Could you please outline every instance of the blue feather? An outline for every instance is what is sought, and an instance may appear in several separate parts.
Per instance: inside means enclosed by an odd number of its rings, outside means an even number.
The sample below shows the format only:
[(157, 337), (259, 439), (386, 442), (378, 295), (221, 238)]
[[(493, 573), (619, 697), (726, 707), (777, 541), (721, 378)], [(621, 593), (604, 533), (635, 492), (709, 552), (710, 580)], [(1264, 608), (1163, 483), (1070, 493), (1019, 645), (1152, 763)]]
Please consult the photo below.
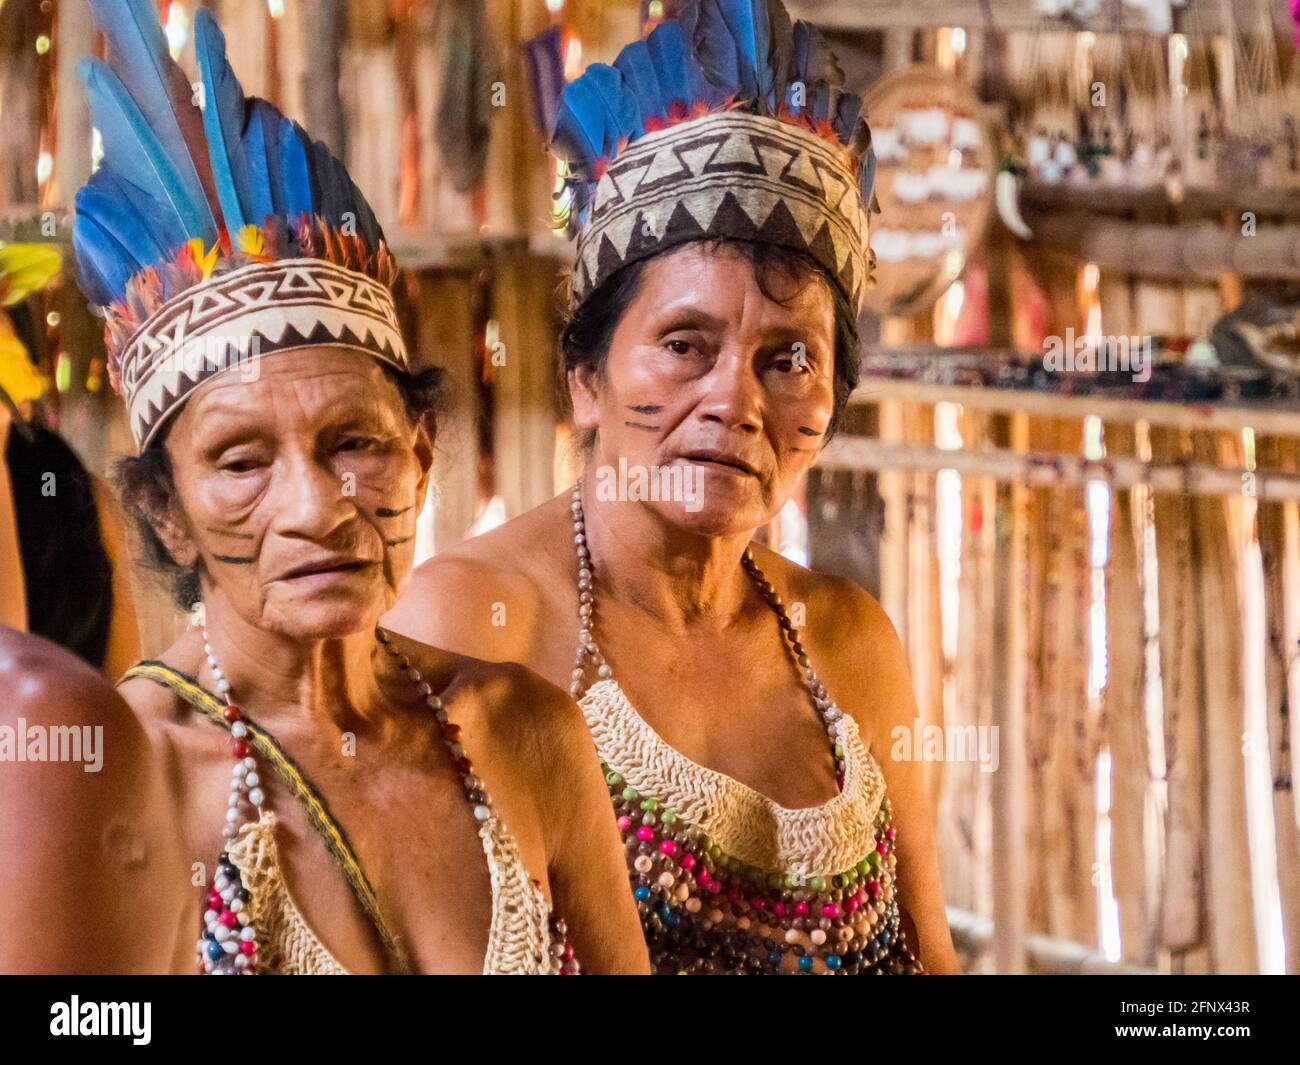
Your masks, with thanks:
[(108, 63), (169, 161), (190, 202), (207, 208), (205, 232), (215, 235), (216, 223), (203, 179), (205, 175), (200, 121), (193, 105), (190, 83), (170, 55), (153, 0), (89, 0), (94, 21), (109, 43)]
[(280, 114), (263, 100), (255, 98), (246, 101), (246, 122), (242, 138), (243, 151), (245, 156), (249, 199), (245, 207), (245, 215), (250, 223), (260, 226), (276, 212), (274, 189), (278, 178), (279, 158), (278, 147), (268, 136), (268, 131), (278, 128)]
[(746, 99), (766, 99), (771, 87), (771, 70), (769, 64), (770, 40), (765, 0), (711, 0), (718, 7), (720, 17), (734, 41), (741, 91)]
[(89, 216), (78, 215), (72, 238), (78, 273), (78, 281), (84, 293), (96, 304), (104, 306), (123, 298), (128, 280), (141, 268), (141, 264), (115, 237)]
[[(88, 217), (111, 234), (135, 262), (132, 271), (167, 258), (185, 238), (178, 227), (166, 225), (166, 215), (150, 197), (102, 168), (78, 192), (74, 200), (77, 218)], [(131, 210), (122, 210), (126, 204)]]
[(679, 103), (689, 108), (694, 99), (691, 87), (691, 67), (695, 66), (694, 61), (688, 56), (681, 26), (676, 21), (668, 20), (659, 24), (646, 39), (646, 45), (655, 69), (662, 96), (666, 105)]
[(590, 94), (587, 85), (580, 78), (567, 85), (562, 93), (551, 145), (558, 156), (566, 161), (572, 169), (580, 171), (603, 154), (605, 139), (605, 118), (603, 109), (593, 106), (589, 99)]
[(590, 66), (580, 80), (586, 80), (607, 112), (607, 130), (613, 133), (605, 147), (608, 152), (621, 138), (639, 136), (645, 133), (636, 99), (628, 89), (620, 73), (613, 66), (597, 63)]
[(194, 41), (204, 92), (203, 118), (214, 181), (226, 229), (232, 236), (252, 220), (248, 208), (252, 207), (248, 176), (248, 164), (242, 140), (245, 118), (245, 98), (241, 87), (226, 58), (224, 37), (209, 9), (200, 9), (195, 16)]
[(737, 45), (717, 0), (699, 0), (695, 3), (684, 5), (684, 14), (686, 8), (694, 8), (693, 36), (689, 38), (694, 55), (700, 66), (706, 79), (727, 96), (736, 95), (743, 90), (741, 63)]
[(644, 130), (644, 120), (650, 117), (667, 118), (667, 103), (660, 85), (654, 62), (646, 41), (637, 40), (624, 47), (614, 61), (614, 67), (620, 74), (626, 87), (636, 102), (641, 120), (640, 125)]
[(617, 70), (604, 64), (593, 64), (583, 75), (567, 85), (562, 95), (553, 143), (558, 154), (580, 173), (585, 173), (596, 160), (608, 155), (622, 137), (631, 137), (641, 123), (635, 100), (627, 91)]
[(650, 55), (650, 46), (641, 40), (634, 40), (619, 53), (613, 68), (623, 76), (623, 82), (637, 104), (637, 108), (641, 113), (642, 127), (647, 118), (668, 118), (668, 100), (659, 84), (659, 74), (655, 71), (654, 57)]
[(876, 168), (876, 159), (873, 148), (869, 142), (861, 158), (859, 178), (859, 188), (863, 202), (871, 210), (879, 210), (874, 200), (874, 184)]
[(312, 192), (311, 174), (307, 159), (307, 138), (305, 132), (294, 121), (280, 115), (279, 134), (279, 162), (277, 187), (278, 193), (277, 212), (289, 219), (296, 219), (300, 214), (314, 214), (314, 202)]
[(833, 125), (840, 139), (847, 144), (851, 139), (857, 126), (861, 111), (861, 100), (858, 95), (851, 93), (841, 93), (836, 101)]
[(357, 231), (369, 248), (376, 249), (384, 239), (383, 231), (372, 209), (359, 188), (348, 178), (354, 208), (357, 215)]
[(315, 141), (311, 145), (309, 159), (315, 183), (313, 194), (316, 213), (334, 226), (340, 226), (345, 220), (344, 216), (348, 213), (355, 214), (351, 192), (352, 186), (349, 176), (342, 165), (330, 152), (323, 142)]
[(104, 165), (152, 196), (166, 209), (172, 211), (187, 233), (212, 242), (216, 237), (216, 228), (206, 198), (194, 196), (178, 169), (115, 74), (99, 60), (83, 59), (76, 68), (85, 86), (93, 121), (100, 130), (105, 148)]

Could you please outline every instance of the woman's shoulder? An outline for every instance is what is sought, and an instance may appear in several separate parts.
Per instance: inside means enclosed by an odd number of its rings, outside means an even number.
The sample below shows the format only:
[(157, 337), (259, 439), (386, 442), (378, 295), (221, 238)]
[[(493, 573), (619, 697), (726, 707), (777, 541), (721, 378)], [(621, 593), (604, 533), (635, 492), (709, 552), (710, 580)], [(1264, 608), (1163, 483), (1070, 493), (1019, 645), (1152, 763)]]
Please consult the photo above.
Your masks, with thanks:
[(2, 718), (20, 718), (28, 724), (65, 724), (71, 726), (97, 725), (128, 735), (139, 727), (131, 711), (99, 672), (69, 651), (42, 637), (0, 626), (0, 685), (6, 693)]
[(825, 641), (856, 643), (863, 640), (897, 642), (897, 633), (887, 613), (875, 597), (860, 585), (846, 577), (817, 571), (801, 565), (766, 547), (752, 544), (753, 555), (763, 573), (780, 588), (784, 588), (787, 611), (796, 606), (805, 619), (800, 623)]
[(385, 627), (384, 633), (392, 648), (411, 661), (445, 702), (457, 724), (515, 744), (544, 741), (553, 733), (571, 731), (587, 734), (580, 712), (568, 695), (526, 667), (512, 662), (496, 662), (442, 649)]
[(567, 694), (524, 666), (515, 663), (488, 661), (436, 648), (390, 630), (384, 630), (391, 645), (424, 674), (441, 699), (467, 748), (490, 761), (494, 780), (517, 791), (525, 792), (545, 807), (556, 792), (555, 784), (570, 775), (575, 767), (596, 761), (595, 749), (580, 709)]
[[(191, 707), (173, 690), (146, 676), (137, 675), (118, 680), (117, 691), (130, 706), (146, 730), (157, 739), (164, 733), (175, 727), (187, 727), (193, 724), (197, 717)], [(136, 663), (137, 667), (159, 665), (178, 675), (179, 679), (196, 682), (202, 664), (201, 639), (195, 631), (187, 630), (183, 635), (156, 659)]]
[(908, 657), (891, 618), (876, 598), (851, 579), (806, 568), (766, 548), (754, 547), (754, 556), (761, 569), (781, 591), (785, 608), (805, 634), (804, 641), (816, 672), (840, 707), (852, 715), (868, 739), (887, 735), (898, 722), (910, 724), (916, 712)]
[[(41, 638), (0, 627), (0, 687), (6, 694), (0, 717), (0, 807), (15, 830), (0, 837), (0, 891), (23, 917), (0, 951), (0, 970), (33, 971), (157, 970), (166, 964), (172, 918), (179, 913), (183, 895), (169, 891), (165, 871), (175, 867), (177, 832), (163, 793), (156, 751), (133, 709), (116, 693), (99, 672), (61, 648)], [(161, 933), (157, 938), (139, 936), (139, 908), (119, 905), (123, 897), (142, 903)], [(71, 883), (81, 885), (75, 907), (58, 887)]]
[(566, 527), (568, 509), (562, 497), (557, 497), (499, 527), (443, 550), (416, 568), (397, 603), (383, 618), (385, 626), (431, 644), (493, 661), (526, 660), (548, 612), (548, 598), (573, 568), (571, 529)]

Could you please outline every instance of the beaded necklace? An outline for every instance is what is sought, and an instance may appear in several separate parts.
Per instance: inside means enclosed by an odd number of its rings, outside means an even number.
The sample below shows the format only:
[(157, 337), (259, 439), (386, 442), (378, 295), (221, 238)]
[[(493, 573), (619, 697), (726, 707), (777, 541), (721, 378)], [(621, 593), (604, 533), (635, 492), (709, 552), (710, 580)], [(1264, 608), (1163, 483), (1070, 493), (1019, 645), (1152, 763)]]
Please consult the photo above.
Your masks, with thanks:
[[(698, 824), (685, 824), (661, 793), (642, 793), (601, 755), (632, 872), (633, 889), (656, 971), (699, 972), (819, 972), (841, 974), (864, 972), (922, 973), (922, 968), (905, 943), (894, 892), (895, 830), (889, 798), (882, 789), (863, 854), (855, 851), (842, 871), (808, 877), (742, 860), (720, 847)], [(574, 487), (570, 500), (578, 565), (579, 645), (569, 691), (582, 707), (593, 730), (607, 734), (612, 707), (630, 709), (621, 693), (609, 691), (614, 677), (594, 637), (594, 568), (587, 539), (580, 484)], [(831, 699), (812, 668), (805, 647), (778, 594), (746, 548), (741, 565), (775, 615), (833, 748), (840, 803), (846, 798), (847, 751), (859, 750), (856, 726)], [(855, 789), (868, 771), (869, 753), (854, 762)], [(590, 666), (599, 680), (589, 688), (584, 684)]]
[[(255, 746), (270, 750), (274, 762), (295, 795), (304, 802), (310, 820), (341, 867), (400, 972), (412, 972), (407, 955), (381, 915), (374, 892), (341, 832), (316, 794), (268, 732), (253, 724), (231, 698), (231, 685), (217, 661), (208, 632), (203, 628), (203, 649), (223, 705), (219, 716), (229, 727), (234, 765), (223, 837), (230, 842), (249, 822), (249, 813), (259, 815), (267, 800), (257, 763)], [(197, 944), (199, 972), (209, 974), (257, 974), (258, 930), (252, 915), (258, 909), (227, 851), (219, 856), (216, 872), (204, 895), (203, 932)], [(443, 702), (408, 657), (397, 648), (384, 630), (376, 627), (375, 638), (408, 677), (440, 726), (440, 735), (453, 760), (476, 822), (482, 825), (494, 816), (492, 799), (461, 744), (461, 726), (451, 721)], [(564, 921), (552, 913), (550, 926), (557, 971), (567, 976), (581, 971), (568, 940)]]
[[(750, 549), (746, 548), (741, 561), (746, 573), (754, 583), (760, 595), (776, 614), (780, 628), (801, 671), (814, 708), (822, 719), (834, 756), (838, 788), (843, 788), (845, 763), (838, 739), (843, 712), (830, 700), (824, 686), (816, 676), (795, 625), (786, 611), (781, 597), (759, 568)], [(571, 498), (575, 546), (577, 551), (580, 629), (577, 655), (571, 677), (570, 693), (576, 699), (584, 693), (585, 663), (590, 662), (600, 679), (612, 679), (612, 673), (594, 638), (592, 619), (594, 612), (594, 587), (592, 563), (586, 536), (580, 484), (573, 487)]]

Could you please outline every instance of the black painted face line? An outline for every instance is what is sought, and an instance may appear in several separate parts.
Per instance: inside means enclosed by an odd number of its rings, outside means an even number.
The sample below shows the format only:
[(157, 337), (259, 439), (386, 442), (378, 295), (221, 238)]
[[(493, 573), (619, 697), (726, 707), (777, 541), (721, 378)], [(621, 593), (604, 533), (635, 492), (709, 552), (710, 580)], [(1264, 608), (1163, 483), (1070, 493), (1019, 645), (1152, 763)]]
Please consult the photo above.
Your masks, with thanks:
[(798, 431), (802, 434), (808, 436), (819, 436), (824, 435), (820, 432), (807, 426), (800, 426)]
[(253, 557), (248, 557), (230, 556), (215, 554), (212, 557), (216, 560), (225, 563), (237, 565), (248, 564), (252, 564), (257, 560)]
[(660, 427), (655, 425), (650, 425), (642, 423), (628, 421), (624, 423), (626, 427), (637, 429), (649, 432), (655, 432), (659, 431)]
[(629, 405), (627, 409), (640, 414), (655, 414), (660, 412), (664, 409), (663, 405), (649, 404), (641, 405)]
[(381, 507), (376, 509), (376, 516), (381, 517), (396, 517), (401, 515), (414, 508), (414, 503), (403, 508), (396, 509)]
[(226, 529), (211, 527), (204, 527), (206, 531), (217, 535), (221, 535), (250, 541), (255, 538), (253, 534), (249, 533), (237, 532)]
[(414, 539), (414, 535), (407, 535), (409, 536), (387, 539), (384, 542), (386, 546), (391, 547), (398, 546)]

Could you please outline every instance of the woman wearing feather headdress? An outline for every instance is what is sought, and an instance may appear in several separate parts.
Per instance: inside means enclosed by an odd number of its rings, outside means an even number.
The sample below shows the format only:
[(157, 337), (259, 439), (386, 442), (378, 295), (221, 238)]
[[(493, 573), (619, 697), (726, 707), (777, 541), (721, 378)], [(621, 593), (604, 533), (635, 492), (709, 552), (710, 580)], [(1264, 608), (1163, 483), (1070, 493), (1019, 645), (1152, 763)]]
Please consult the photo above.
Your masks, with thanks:
[(117, 506), (106, 484), (89, 472), (66, 441), (44, 424), (34, 408), (45, 387), (33, 361), (39, 332), (32, 300), (60, 274), (63, 259), (56, 245), (0, 241), (0, 623), (50, 639), (115, 679), (139, 656), (139, 640), (129, 581), (127, 552)]
[(124, 495), (157, 562), (169, 571), (195, 625), (158, 659), (131, 668), (115, 694), (41, 642), (0, 635), (0, 687), (11, 693), (0, 738), (61, 726), (103, 730), (102, 762), (89, 777), (25, 762), (0, 771), (0, 797), (10, 829), (0, 837), (0, 890), (16, 912), (0, 945), (0, 970), (156, 970), (237, 973), (451, 972), (564, 973), (587, 969), (644, 972), (646, 952), (621, 877), (617, 832), (597, 806), (604, 789), (581, 717), (567, 696), (522, 669), (481, 663), (388, 633), (375, 624), (410, 574), (415, 524), (432, 462), (434, 371), (412, 367), (393, 309), (393, 262), (368, 205), (336, 158), (263, 100), (246, 100), (225, 57), (225, 40), (206, 9), (195, 17), (201, 109), (170, 56), (151, 0), (90, 0), (110, 57), (81, 71), (105, 146), (104, 164), (78, 196), (74, 240), (82, 286), (105, 313), (112, 382), (123, 396), (140, 453), (123, 466)]
[[(563, 349), (576, 426), (586, 434), (587, 466), (571, 491), (428, 562), (388, 620), (400, 630), (480, 657), (524, 663), (578, 697), (603, 764), (653, 965), (662, 973), (893, 973), (957, 971), (938, 876), (933, 813), (920, 764), (884, 758), (893, 726), (911, 727), (916, 711), (903, 650), (881, 606), (857, 586), (795, 565), (751, 540), (783, 507), (839, 421), (857, 377), (856, 319), (869, 274), (868, 219), (873, 171), (868, 131), (833, 59), (811, 25), (790, 22), (779, 0), (685, 0), (678, 14), (623, 50), (612, 66), (595, 65), (564, 89), (552, 143), (569, 175), (563, 205), (578, 242)], [(508, 604), (510, 626), (491, 624), (493, 603)]]

